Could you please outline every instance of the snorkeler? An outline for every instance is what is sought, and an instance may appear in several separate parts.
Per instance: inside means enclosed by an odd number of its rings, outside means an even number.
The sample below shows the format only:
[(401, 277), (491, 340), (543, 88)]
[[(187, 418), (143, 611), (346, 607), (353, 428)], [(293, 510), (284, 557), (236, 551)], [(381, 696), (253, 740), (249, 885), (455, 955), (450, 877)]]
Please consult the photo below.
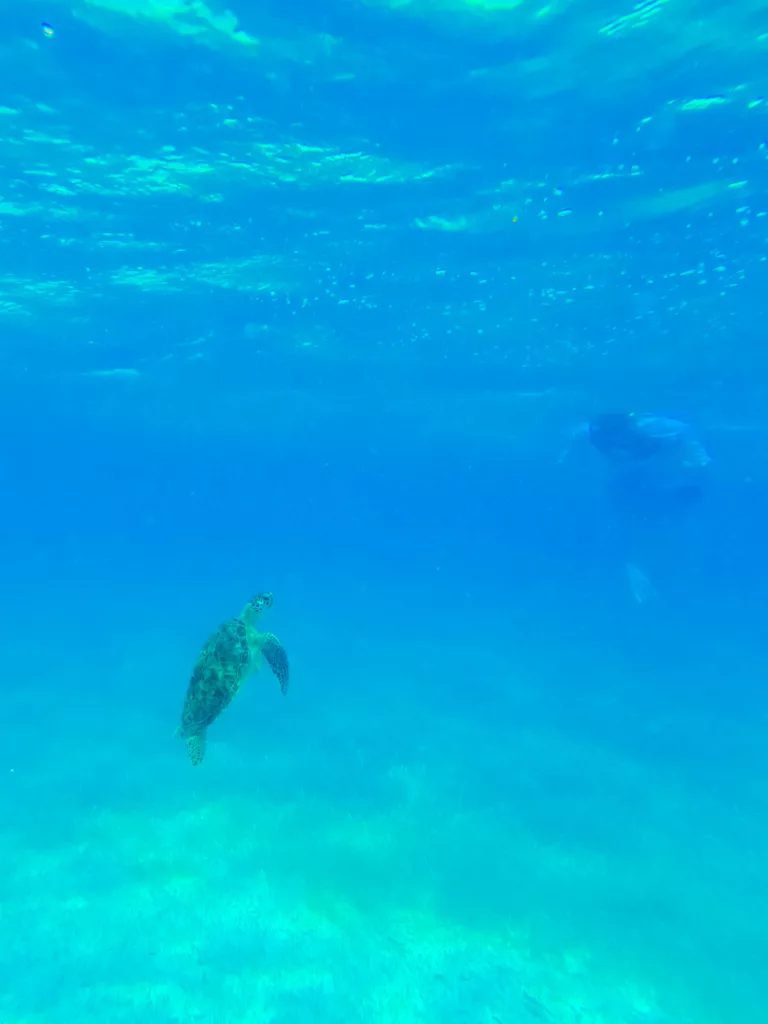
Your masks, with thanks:
[(592, 445), (610, 465), (614, 484), (625, 498), (636, 499), (646, 506), (659, 504), (663, 507), (692, 504), (702, 498), (705, 473), (711, 459), (689, 424), (681, 420), (647, 414), (627, 413), (604, 413), (591, 418), (578, 433), (586, 433)]
[(682, 420), (647, 414), (623, 413), (597, 414), (575, 430), (572, 439), (586, 437), (605, 462), (609, 473), (609, 486), (617, 521), (628, 582), (635, 600), (643, 605), (656, 594), (647, 576), (635, 563), (636, 549), (654, 534), (653, 523), (677, 520), (684, 511), (702, 500), (710, 457), (690, 425)]

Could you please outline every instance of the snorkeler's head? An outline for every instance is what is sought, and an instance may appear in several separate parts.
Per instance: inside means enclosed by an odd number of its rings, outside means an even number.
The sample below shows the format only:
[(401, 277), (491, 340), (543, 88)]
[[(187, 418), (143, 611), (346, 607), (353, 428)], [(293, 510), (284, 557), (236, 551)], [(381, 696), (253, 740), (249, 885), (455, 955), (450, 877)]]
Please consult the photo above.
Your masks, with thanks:
[(650, 457), (658, 452), (663, 446), (658, 438), (650, 436), (643, 431), (638, 423), (637, 418), (634, 413), (607, 413), (597, 415), (589, 420), (588, 427), (590, 443), (605, 457), (617, 461), (639, 461)]

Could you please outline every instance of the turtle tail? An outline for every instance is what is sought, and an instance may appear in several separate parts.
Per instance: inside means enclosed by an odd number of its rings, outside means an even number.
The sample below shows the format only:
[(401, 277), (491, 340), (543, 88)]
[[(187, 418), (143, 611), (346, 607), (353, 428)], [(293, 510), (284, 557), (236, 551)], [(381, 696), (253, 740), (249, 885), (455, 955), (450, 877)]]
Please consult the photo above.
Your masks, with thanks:
[(188, 754), (193, 766), (200, 765), (204, 759), (206, 748), (206, 730), (202, 731), (194, 735), (187, 737), (186, 742)]

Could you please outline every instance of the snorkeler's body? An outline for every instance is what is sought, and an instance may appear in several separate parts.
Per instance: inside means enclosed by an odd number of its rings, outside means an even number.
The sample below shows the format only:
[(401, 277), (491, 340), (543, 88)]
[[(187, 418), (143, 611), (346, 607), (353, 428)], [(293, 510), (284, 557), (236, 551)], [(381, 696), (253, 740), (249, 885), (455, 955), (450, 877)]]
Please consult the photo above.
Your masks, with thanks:
[(651, 541), (653, 549), (658, 547), (658, 525), (664, 521), (672, 523), (679, 519), (684, 510), (700, 501), (710, 457), (689, 424), (681, 420), (648, 414), (626, 413), (605, 413), (593, 417), (576, 430), (576, 436), (585, 436), (607, 464), (610, 490), (622, 552), (632, 593), (638, 603), (645, 603), (653, 593), (652, 585), (635, 560)]
[(711, 459), (689, 424), (677, 419), (636, 413), (610, 413), (596, 416), (589, 420), (586, 427), (590, 442), (610, 465), (613, 484), (619, 497), (625, 500), (635, 500), (648, 512), (655, 504), (659, 511), (669, 510), (698, 501), (702, 497), (705, 471)]

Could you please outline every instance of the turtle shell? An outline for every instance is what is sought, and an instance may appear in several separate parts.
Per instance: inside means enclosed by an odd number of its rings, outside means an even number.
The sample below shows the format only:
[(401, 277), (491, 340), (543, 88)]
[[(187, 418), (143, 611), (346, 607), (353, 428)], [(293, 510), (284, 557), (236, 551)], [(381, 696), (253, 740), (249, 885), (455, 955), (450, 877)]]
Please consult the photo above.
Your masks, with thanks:
[(204, 645), (196, 662), (188, 687), (182, 711), (180, 732), (183, 738), (195, 736), (211, 724), (232, 701), (252, 666), (246, 625), (240, 617), (226, 621), (214, 632)]

